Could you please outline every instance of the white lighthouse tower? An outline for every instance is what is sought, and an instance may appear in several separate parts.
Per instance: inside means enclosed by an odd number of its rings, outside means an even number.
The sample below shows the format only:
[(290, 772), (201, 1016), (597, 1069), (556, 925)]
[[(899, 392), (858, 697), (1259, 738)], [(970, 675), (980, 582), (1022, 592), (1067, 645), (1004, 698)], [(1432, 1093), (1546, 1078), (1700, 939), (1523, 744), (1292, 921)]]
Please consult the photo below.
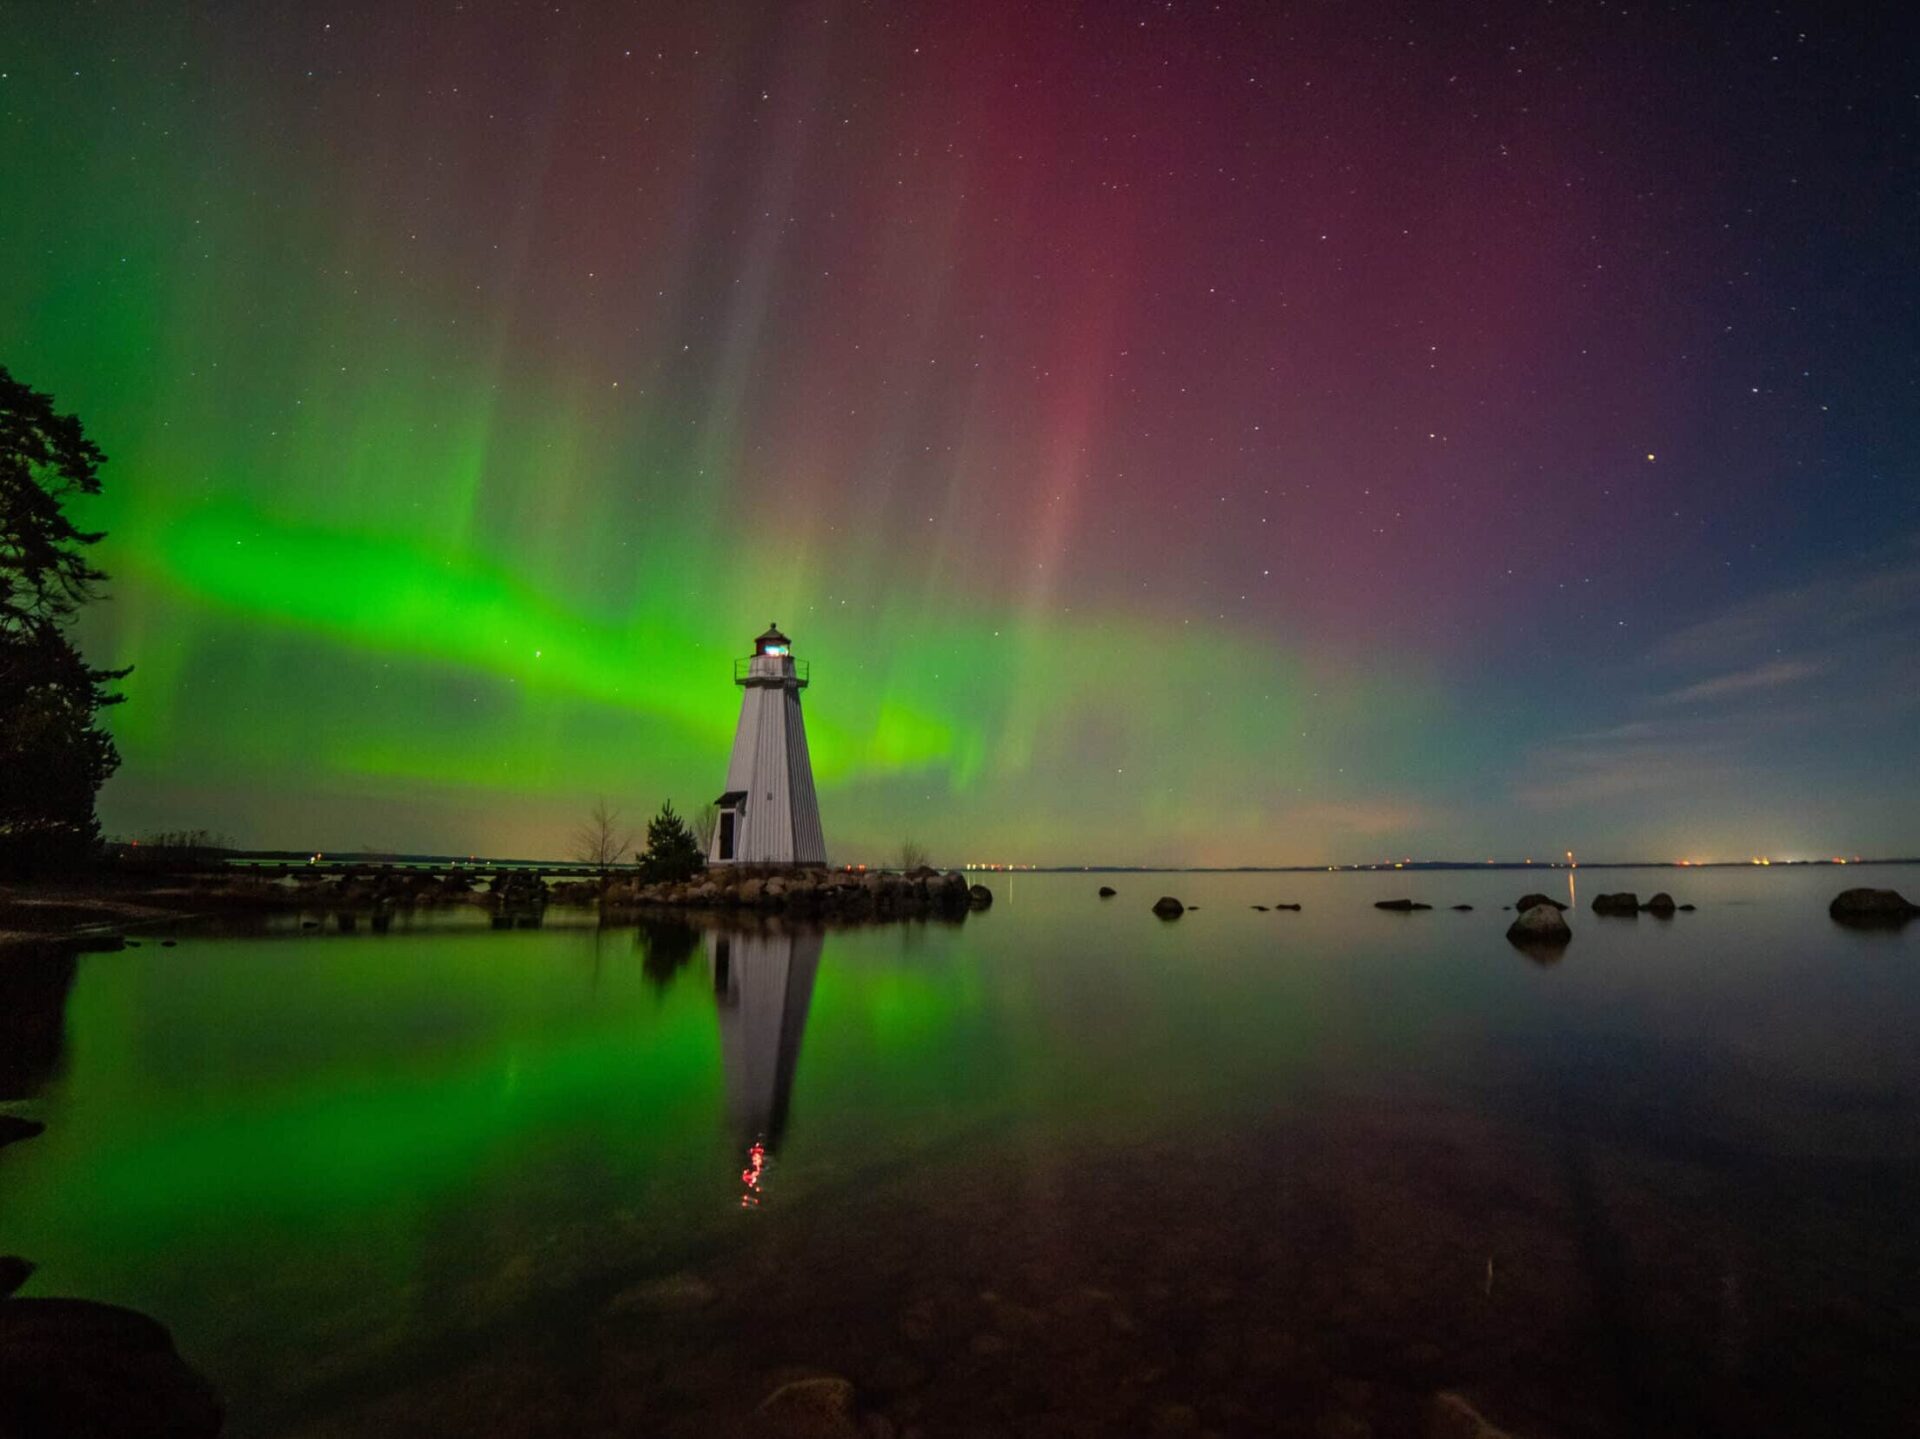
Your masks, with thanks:
[(725, 791), (716, 802), (719, 810), (708, 859), (711, 865), (782, 866), (824, 866), (827, 857), (804, 729), (799, 692), (809, 684), (807, 665), (793, 658), (790, 640), (773, 625), (755, 641), (754, 655), (735, 664), (735, 683), (743, 688), (742, 708), (731, 755)]

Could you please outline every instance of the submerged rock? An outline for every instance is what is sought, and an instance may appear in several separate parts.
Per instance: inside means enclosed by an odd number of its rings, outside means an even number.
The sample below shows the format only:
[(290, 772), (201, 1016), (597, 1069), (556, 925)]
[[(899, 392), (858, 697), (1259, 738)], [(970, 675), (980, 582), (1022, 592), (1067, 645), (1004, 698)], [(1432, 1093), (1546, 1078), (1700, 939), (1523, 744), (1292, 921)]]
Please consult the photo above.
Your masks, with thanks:
[(1267, 912), (1269, 907), (1265, 905), (1256, 904), (1251, 906), (1253, 910), (1261, 912)]
[(1591, 908), (1596, 914), (1618, 916), (1637, 916), (1640, 908), (1636, 893), (1631, 892), (1616, 892), (1618, 893), (1596, 895)]
[(1176, 919), (1184, 913), (1186, 907), (1175, 897), (1163, 896), (1154, 903), (1151, 910), (1155, 915), (1163, 919)]
[(20, 1288), (32, 1274), (36, 1267), (32, 1262), (18, 1256), (0, 1256), (0, 1300), (9, 1297)]
[(1273, 907), (1274, 910), (1284, 910), (1297, 912), (1301, 910), (1302, 905), (1296, 902), (1294, 903), (1276, 903)]
[(1473, 910), (1472, 904), (1462, 904), (1452, 905), (1452, 909), (1457, 912), (1469, 912)]
[(703, 1307), (718, 1297), (713, 1285), (699, 1275), (690, 1271), (681, 1271), (637, 1283), (620, 1292), (606, 1303), (605, 1312), (615, 1315), (683, 1311)]
[(1098, 895), (1101, 899), (1114, 897), (1118, 893), (1113, 887), (1107, 886), (1101, 886), (1098, 890)]
[(1373, 905), (1377, 909), (1398, 912), (1408, 912), (1429, 910), (1433, 907), (1428, 904), (1415, 901), (1405, 898), (1390, 900), (1378, 901)]
[(1443, 1392), (1435, 1395), (1429, 1405), (1427, 1419), (1427, 1439), (1512, 1439), (1508, 1432), (1491, 1424), (1459, 1393)]
[(850, 1381), (836, 1376), (823, 1376), (791, 1381), (774, 1390), (758, 1406), (758, 1413), (781, 1433), (826, 1436), (857, 1434), (854, 1387)]
[(1523, 912), (1531, 908), (1544, 904), (1562, 911), (1568, 909), (1567, 905), (1541, 893), (1530, 893), (1520, 897), (1512, 908), (1518, 911)]
[(1549, 904), (1542, 903), (1526, 909), (1519, 913), (1506, 932), (1506, 937), (1512, 942), (1523, 947), (1562, 946), (1571, 940), (1571, 929), (1560, 910)]
[(1645, 911), (1659, 918), (1671, 917), (1676, 911), (1677, 907), (1671, 895), (1665, 892), (1659, 892), (1652, 896), (1643, 907)]
[(188, 1439), (219, 1434), (224, 1416), (223, 1407), (208, 1382), (179, 1355), (166, 1328), (148, 1316), (117, 1306), (76, 1299), (14, 1299), (0, 1303), (0, 1432), (27, 1436), (133, 1435)]
[(1834, 921), (1846, 924), (1873, 926), (1902, 924), (1920, 912), (1920, 907), (1909, 902), (1897, 891), (1889, 889), (1853, 888), (1842, 892), (1830, 903), (1829, 914)]

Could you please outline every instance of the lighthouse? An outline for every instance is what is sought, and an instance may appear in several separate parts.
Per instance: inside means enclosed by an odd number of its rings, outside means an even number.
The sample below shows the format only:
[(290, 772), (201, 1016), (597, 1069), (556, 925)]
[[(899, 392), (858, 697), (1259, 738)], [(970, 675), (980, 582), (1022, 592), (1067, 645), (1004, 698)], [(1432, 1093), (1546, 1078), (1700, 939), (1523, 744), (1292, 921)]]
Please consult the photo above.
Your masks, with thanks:
[(773, 624), (755, 640), (754, 654), (735, 663), (735, 683), (743, 689), (742, 707), (730, 759), (725, 791), (716, 802), (718, 813), (708, 858), (710, 864), (770, 867), (824, 866), (827, 857), (801, 712), (800, 693), (809, 683), (807, 665), (793, 657), (791, 641)]

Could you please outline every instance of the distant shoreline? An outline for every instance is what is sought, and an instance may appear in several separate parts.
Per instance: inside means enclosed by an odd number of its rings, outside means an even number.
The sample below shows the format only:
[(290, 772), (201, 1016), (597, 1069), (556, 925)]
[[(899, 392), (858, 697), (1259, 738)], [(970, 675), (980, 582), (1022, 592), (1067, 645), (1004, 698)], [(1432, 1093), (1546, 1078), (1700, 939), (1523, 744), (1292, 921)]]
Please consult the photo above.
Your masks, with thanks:
[[(1920, 856), (1830, 860), (1720, 860), (1684, 862), (1670, 860), (1550, 861), (1501, 860), (1497, 861), (1434, 860), (1370, 863), (1220, 866), (1089, 864), (953, 865), (968, 873), (1134, 873), (1138, 874), (1331, 873), (1379, 873), (1425, 871), (1476, 871), (1654, 869), (1843, 868), (1920, 865)], [(320, 863), (327, 868), (379, 867), (384, 865), (561, 870), (586, 869), (578, 861), (421, 854), (325, 853)], [(281, 864), (303, 867), (315, 859), (312, 851), (236, 851), (221, 852), (217, 862), (238, 866)], [(636, 873), (635, 865), (610, 865), (608, 873)], [(892, 867), (882, 862), (860, 867), (881, 870)]]
[(1669, 869), (1679, 871), (1714, 869), (1818, 868), (1840, 869), (1920, 864), (1920, 856), (1834, 860), (1754, 861), (1729, 860), (1692, 862), (1664, 861), (1581, 861), (1577, 863), (1510, 861), (1417, 861), (1397, 863), (1270, 866), (1163, 866), (1073, 865), (962, 866), (971, 873), (1132, 873), (1151, 874), (1196, 873), (1210, 874), (1273, 873), (1374, 873), (1453, 871), (1564, 871), (1632, 869)]

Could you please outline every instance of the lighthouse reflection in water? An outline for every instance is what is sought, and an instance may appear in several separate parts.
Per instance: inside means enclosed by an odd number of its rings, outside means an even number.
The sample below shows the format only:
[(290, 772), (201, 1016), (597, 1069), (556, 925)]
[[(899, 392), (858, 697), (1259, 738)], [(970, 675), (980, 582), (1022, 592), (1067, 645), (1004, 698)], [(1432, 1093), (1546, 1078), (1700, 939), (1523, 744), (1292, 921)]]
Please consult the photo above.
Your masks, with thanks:
[(778, 1153), (788, 1115), (794, 1076), (823, 943), (821, 932), (753, 931), (709, 931), (705, 943), (717, 1010), (729, 1123), (744, 1156), (741, 1202), (744, 1207), (758, 1207), (769, 1159)]

